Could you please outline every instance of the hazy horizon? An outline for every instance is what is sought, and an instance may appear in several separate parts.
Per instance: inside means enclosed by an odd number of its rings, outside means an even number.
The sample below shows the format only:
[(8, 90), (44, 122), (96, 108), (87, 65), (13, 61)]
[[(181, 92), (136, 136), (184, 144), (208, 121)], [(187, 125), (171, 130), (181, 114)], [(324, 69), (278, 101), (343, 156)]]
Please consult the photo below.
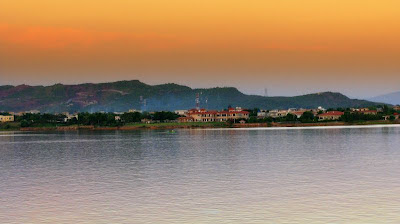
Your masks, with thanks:
[(247, 94), (263, 95), (266, 87), (270, 96), (289, 96), (326, 91), (340, 92), (354, 98), (367, 98), (400, 90), (400, 41), (400, 2), (393, 0), (383, 2), (374, 0), (350, 0), (345, 2), (312, 0), (308, 1), (254, 1), (250, 2), (221, 0), (214, 1), (152, 0), (147, 1), (99, 0), (95, 4), (89, 0), (54, 0), (19, 1), (3, 0), (0, 5), (0, 84), (50, 85), (56, 83), (75, 84), (89, 82), (103, 82), (137, 79), (150, 84), (159, 84), (171, 82), (196, 88), (223, 86), (232, 86)]

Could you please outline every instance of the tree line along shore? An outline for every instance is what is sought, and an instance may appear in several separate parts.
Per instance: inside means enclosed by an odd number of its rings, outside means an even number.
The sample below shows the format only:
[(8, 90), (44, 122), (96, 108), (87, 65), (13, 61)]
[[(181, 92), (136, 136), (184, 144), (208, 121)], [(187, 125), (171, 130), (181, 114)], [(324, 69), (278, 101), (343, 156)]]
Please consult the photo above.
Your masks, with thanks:
[[(0, 130), (20, 130), (24, 131), (47, 130), (77, 130), (81, 129), (92, 130), (124, 130), (147, 129), (201, 128), (220, 128), (261, 127), (296, 127), (313, 126), (348, 125), (377, 124), (396, 124), (400, 123), (398, 107), (390, 107), (383, 105), (384, 106), (367, 108), (371, 113), (365, 113), (353, 108), (332, 108), (325, 111), (312, 112), (311, 110), (305, 110), (300, 113), (290, 112), (278, 117), (266, 116), (259, 116), (261, 110), (257, 108), (251, 109), (244, 109), (246, 112), (246, 117), (238, 119), (227, 119), (223, 121), (218, 121), (198, 122), (191, 120), (187, 122), (188, 115), (181, 115), (175, 112), (166, 111), (148, 112), (142, 112), (106, 113), (101, 112), (91, 113), (85, 112), (72, 114), (66, 113), (57, 114), (43, 113), (26, 113), (15, 115), (11, 113), (5, 112), (0, 113), (0, 117), (13, 116), (12, 121), (0, 123)], [(340, 114), (335, 119), (321, 120), (321, 115), (330, 113), (335, 114)]]

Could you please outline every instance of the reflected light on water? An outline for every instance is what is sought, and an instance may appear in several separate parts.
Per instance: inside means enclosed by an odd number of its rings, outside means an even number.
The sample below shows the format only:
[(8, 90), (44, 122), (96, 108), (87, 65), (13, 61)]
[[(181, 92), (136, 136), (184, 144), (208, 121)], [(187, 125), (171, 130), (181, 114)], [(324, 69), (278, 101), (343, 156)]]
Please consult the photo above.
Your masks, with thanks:
[(160, 130), (97, 132), (82, 131), (74, 132), (30, 133), (17, 132), (0, 133), (0, 223), (207, 223), (400, 223), (400, 214), (400, 127), (350, 128), (337, 128), (288, 129), (273, 130), (255, 129), (178, 130), (174, 133)]

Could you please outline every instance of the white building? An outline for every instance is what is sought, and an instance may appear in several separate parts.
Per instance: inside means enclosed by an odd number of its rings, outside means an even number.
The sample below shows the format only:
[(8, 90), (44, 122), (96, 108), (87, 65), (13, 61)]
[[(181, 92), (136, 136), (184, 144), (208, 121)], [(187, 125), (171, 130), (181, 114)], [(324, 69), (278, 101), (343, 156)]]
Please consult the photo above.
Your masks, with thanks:
[(287, 110), (270, 110), (268, 114), (269, 117), (277, 118), (278, 117), (283, 117), (288, 116), (286, 115), (290, 112)]
[(64, 122), (66, 122), (73, 119), (73, 118), (77, 118), (75, 119), (78, 120), (78, 114), (72, 114), (72, 115), (67, 112), (64, 112), (66, 113), (62, 113), (67, 117), (64, 118)]
[(268, 113), (268, 111), (266, 110), (259, 110), (261, 111), (257, 112), (257, 117), (263, 118), (267, 117)]
[(186, 115), (188, 112), (188, 110), (175, 110), (174, 112), (179, 115)]

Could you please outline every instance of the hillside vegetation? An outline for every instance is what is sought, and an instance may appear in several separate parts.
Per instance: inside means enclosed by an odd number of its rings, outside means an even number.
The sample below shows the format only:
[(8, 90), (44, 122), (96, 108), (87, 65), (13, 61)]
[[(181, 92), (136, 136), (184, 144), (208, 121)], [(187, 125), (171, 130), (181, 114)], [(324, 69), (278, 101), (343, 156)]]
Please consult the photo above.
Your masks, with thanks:
[(293, 108), (314, 108), (320, 106), (327, 108), (372, 106), (379, 104), (371, 101), (351, 99), (339, 93), (327, 92), (291, 97), (266, 97), (254, 95), (247, 95), (242, 93), (235, 88), (231, 87), (222, 87), (203, 89), (193, 89), (189, 87), (171, 83), (159, 85), (149, 85), (136, 80), (130, 81), (122, 81), (107, 83), (94, 84), (90, 83), (75, 85), (68, 85), (58, 84), (50, 86), (30, 86), (26, 85), (12, 86), (0, 86), (0, 111), (13, 111), (15, 112), (33, 110), (38, 110), (42, 112), (62, 112), (66, 111), (70, 112), (81, 111), (93, 112), (100, 111), (110, 112), (121, 111), (126, 111), (133, 108), (151, 111), (186, 109), (195, 107), (195, 97), (198, 92), (200, 95), (201, 107), (209, 109), (222, 109), (231, 106), (239, 106), (247, 108), (278, 109)]

